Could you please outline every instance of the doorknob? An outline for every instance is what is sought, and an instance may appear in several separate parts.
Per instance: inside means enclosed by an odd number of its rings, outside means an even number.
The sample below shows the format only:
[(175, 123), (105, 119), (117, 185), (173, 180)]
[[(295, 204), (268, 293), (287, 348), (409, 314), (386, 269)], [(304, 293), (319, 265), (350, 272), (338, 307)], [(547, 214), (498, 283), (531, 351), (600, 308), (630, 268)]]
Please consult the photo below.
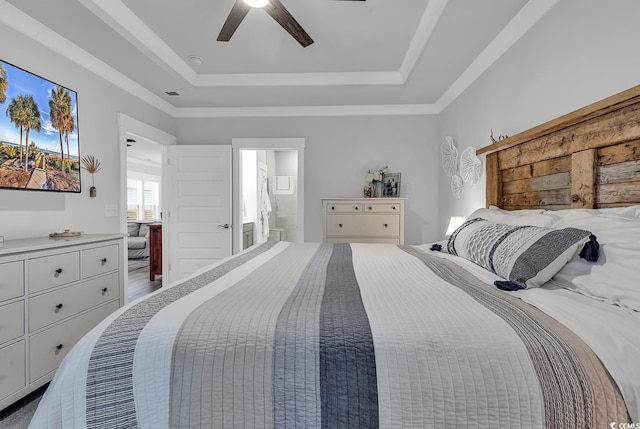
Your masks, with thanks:
[(229, 224), (226, 224), (222, 225), (218, 225), (218, 228), (223, 229), (229, 229), (230, 227), (230, 225)]

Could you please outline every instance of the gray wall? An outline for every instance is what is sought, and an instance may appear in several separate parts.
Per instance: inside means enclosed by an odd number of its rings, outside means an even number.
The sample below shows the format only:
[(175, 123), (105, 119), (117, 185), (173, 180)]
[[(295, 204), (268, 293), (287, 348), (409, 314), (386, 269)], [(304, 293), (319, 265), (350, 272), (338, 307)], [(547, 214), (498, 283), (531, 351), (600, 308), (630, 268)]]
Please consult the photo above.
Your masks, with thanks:
[[(438, 117), (439, 140), (443, 142), (445, 135), (453, 136), (459, 151), (470, 145), (479, 148), (490, 144), (489, 135), (492, 128), (495, 136), (502, 134), (513, 135), (631, 87), (640, 84), (640, 54), (638, 56), (640, 0), (562, 0)], [(449, 180), (440, 167), (439, 231), (445, 231), (450, 215), (468, 215), (474, 209), (485, 206), (485, 179), (483, 175), (479, 184), (473, 187), (466, 185), (461, 200), (453, 200)]]
[[(48, 193), (37, 191), (0, 190), (0, 234), (7, 239), (43, 236), (60, 228), (91, 233), (116, 233), (120, 230), (119, 217), (105, 217), (105, 205), (118, 206), (118, 210), (126, 210), (119, 206), (120, 193), (124, 191), (124, 184), (120, 185), (120, 150), (117, 114), (123, 113), (175, 135), (175, 119), (161, 112), (51, 50), (8, 28), (0, 26), (1, 56), (3, 60), (76, 91), (78, 96), (79, 143), (81, 156), (92, 155), (98, 158), (103, 169), (95, 174), (96, 198), (90, 198), (91, 175), (82, 170), (82, 194)], [(0, 106), (0, 114), (4, 114), (8, 101)]]
[(366, 185), (365, 176), (368, 170), (388, 166), (390, 172), (401, 172), (401, 197), (407, 197), (405, 221), (405, 238), (407, 243), (419, 243), (436, 239), (438, 235), (437, 226), (437, 210), (438, 146), (435, 116), (386, 116), (378, 117), (259, 118), (181, 119), (178, 125), (178, 144), (231, 144), (231, 138), (305, 137), (305, 241), (316, 242), (322, 240), (322, 220), (321, 199), (327, 197), (350, 197), (362, 195), (362, 188)]
[(563, 0), (439, 116), (330, 117), (296, 118), (174, 119), (114, 86), (53, 51), (6, 27), (0, 27), (2, 59), (75, 90), (78, 94), (81, 155), (95, 155), (104, 167), (95, 177), (98, 197), (90, 200), (87, 192), (91, 177), (83, 171), (83, 194), (52, 194), (8, 190), (0, 191), (0, 235), (10, 238), (41, 236), (61, 227), (90, 232), (118, 232), (118, 217), (105, 217), (105, 205), (117, 205), (125, 185), (119, 183), (119, 145), (117, 114), (122, 113), (177, 136), (179, 144), (230, 144), (233, 137), (302, 137), (306, 139), (305, 162), (305, 240), (320, 241), (322, 232), (320, 199), (324, 197), (361, 196), (366, 170), (388, 166), (391, 171), (402, 173), (401, 197), (408, 197), (406, 219), (406, 242), (411, 243), (427, 242), (443, 237), (449, 215), (467, 213), (484, 204), (484, 176), (475, 187), (467, 186), (461, 200), (454, 200), (449, 190), (449, 182), (440, 168), (439, 145), (448, 134), (454, 137), (460, 150), (468, 146), (481, 147), (489, 143), (489, 132), (511, 135), (640, 83), (640, 57), (637, 52), (640, 29), (636, 22), (640, 12), (640, 0)]

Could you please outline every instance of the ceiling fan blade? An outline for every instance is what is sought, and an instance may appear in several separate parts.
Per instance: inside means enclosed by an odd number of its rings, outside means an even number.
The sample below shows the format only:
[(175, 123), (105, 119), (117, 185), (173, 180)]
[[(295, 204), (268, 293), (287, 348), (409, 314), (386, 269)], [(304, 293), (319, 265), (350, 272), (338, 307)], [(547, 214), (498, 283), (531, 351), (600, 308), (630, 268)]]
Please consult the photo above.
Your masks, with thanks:
[(282, 4), (279, 0), (270, 0), (268, 4), (264, 8), (267, 13), (275, 20), (297, 41), (305, 48), (314, 42), (311, 38), (301, 26)]
[(229, 41), (232, 36), (236, 30), (251, 8), (251, 7), (247, 5), (241, 0), (236, 0), (217, 38), (217, 41)]

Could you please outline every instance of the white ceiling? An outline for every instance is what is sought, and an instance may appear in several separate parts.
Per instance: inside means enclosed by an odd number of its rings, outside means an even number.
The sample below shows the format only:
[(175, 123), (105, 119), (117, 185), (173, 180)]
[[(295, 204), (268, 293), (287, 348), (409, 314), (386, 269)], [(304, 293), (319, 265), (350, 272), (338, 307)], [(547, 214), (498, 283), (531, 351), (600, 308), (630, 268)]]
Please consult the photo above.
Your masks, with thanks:
[[(0, 22), (32, 37), (135, 95), (175, 117), (383, 114), (427, 114), (440, 112), (560, 0), (398, 0), (392, 1), (280, 0), (316, 42), (304, 49), (262, 9), (252, 9), (229, 42), (217, 42), (216, 37), (235, 0), (31, 0), (0, 0)], [(193, 66), (187, 59), (192, 55), (201, 56), (202, 64)], [(179, 96), (168, 96), (165, 91), (177, 91)]]

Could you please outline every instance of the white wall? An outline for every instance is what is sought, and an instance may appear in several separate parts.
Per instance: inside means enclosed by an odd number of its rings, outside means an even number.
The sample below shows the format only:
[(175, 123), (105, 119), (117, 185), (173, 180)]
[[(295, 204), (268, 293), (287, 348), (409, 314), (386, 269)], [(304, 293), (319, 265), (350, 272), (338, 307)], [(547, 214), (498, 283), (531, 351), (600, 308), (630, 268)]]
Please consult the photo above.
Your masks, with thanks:
[(427, 242), (437, 238), (437, 210), (438, 146), (435, 116), (387, 116), (379, 117), (260, 118), (182, 119), (178, 122), (178, 144), (231, 144), (231, 138), (305, 137), (305, 240), (311, 242), (322, 241), (322, 220), (321, 197), (348, 197), (361, 196), (367, 170), (389, 166), (390, 172), (402, 172), (401, 197), (408, 197), (405, 219), (405, 238), (407, 244)]
[[(460, 151), (468, 146), (482, 147), (490, 144), (489, 135), (492, 128), (496, 138), (499, 134), (513, 135), (631, 87), (640, 84), (640, 56), (638, 52), (640, 29), (637, 21), (640, 16), (640, 0), (562, 0), (470, 87), (438, 117), (439, 139), (441, 143), (447, 135), (454, 137)], [(449, 180), (439, 167), (439, 231), (445, 231), (450, 216), (458, 214), (468, 215), (474, 209), (485, 205), (485, 177), (474, 187), (466, 186), (461, 200), (454, 200), (450, 191)]]
[[(76, 91), (78, 95), (78, 111), (80, 156), (93, 155), (100, 160), (103, 169), (95, 174), (96, 198), (89, 198), (90, 174), (82, 170), (82, 193), (78, 194), (12, 190), (0, 190), (0, 233), (5, 239), (44, 236), (60, 228), (91, 233), (120, 233), (119, 217), (105, 217), (105, 206), (119, 206), (120, 190), (120, 148), (125, 144), (119, 144), (117, 114), (120, 112), (170, 133), (175, 134), (175, 119), (170, 117), (127, 93), (51, 50), (8, 28), (0, 26), (1, 51), (0, 56), (3, 60)], [(0, 108), (3, 115), (7, 107), (3, 104)], [(124, 212), (126, 207), (117, 207)]]

